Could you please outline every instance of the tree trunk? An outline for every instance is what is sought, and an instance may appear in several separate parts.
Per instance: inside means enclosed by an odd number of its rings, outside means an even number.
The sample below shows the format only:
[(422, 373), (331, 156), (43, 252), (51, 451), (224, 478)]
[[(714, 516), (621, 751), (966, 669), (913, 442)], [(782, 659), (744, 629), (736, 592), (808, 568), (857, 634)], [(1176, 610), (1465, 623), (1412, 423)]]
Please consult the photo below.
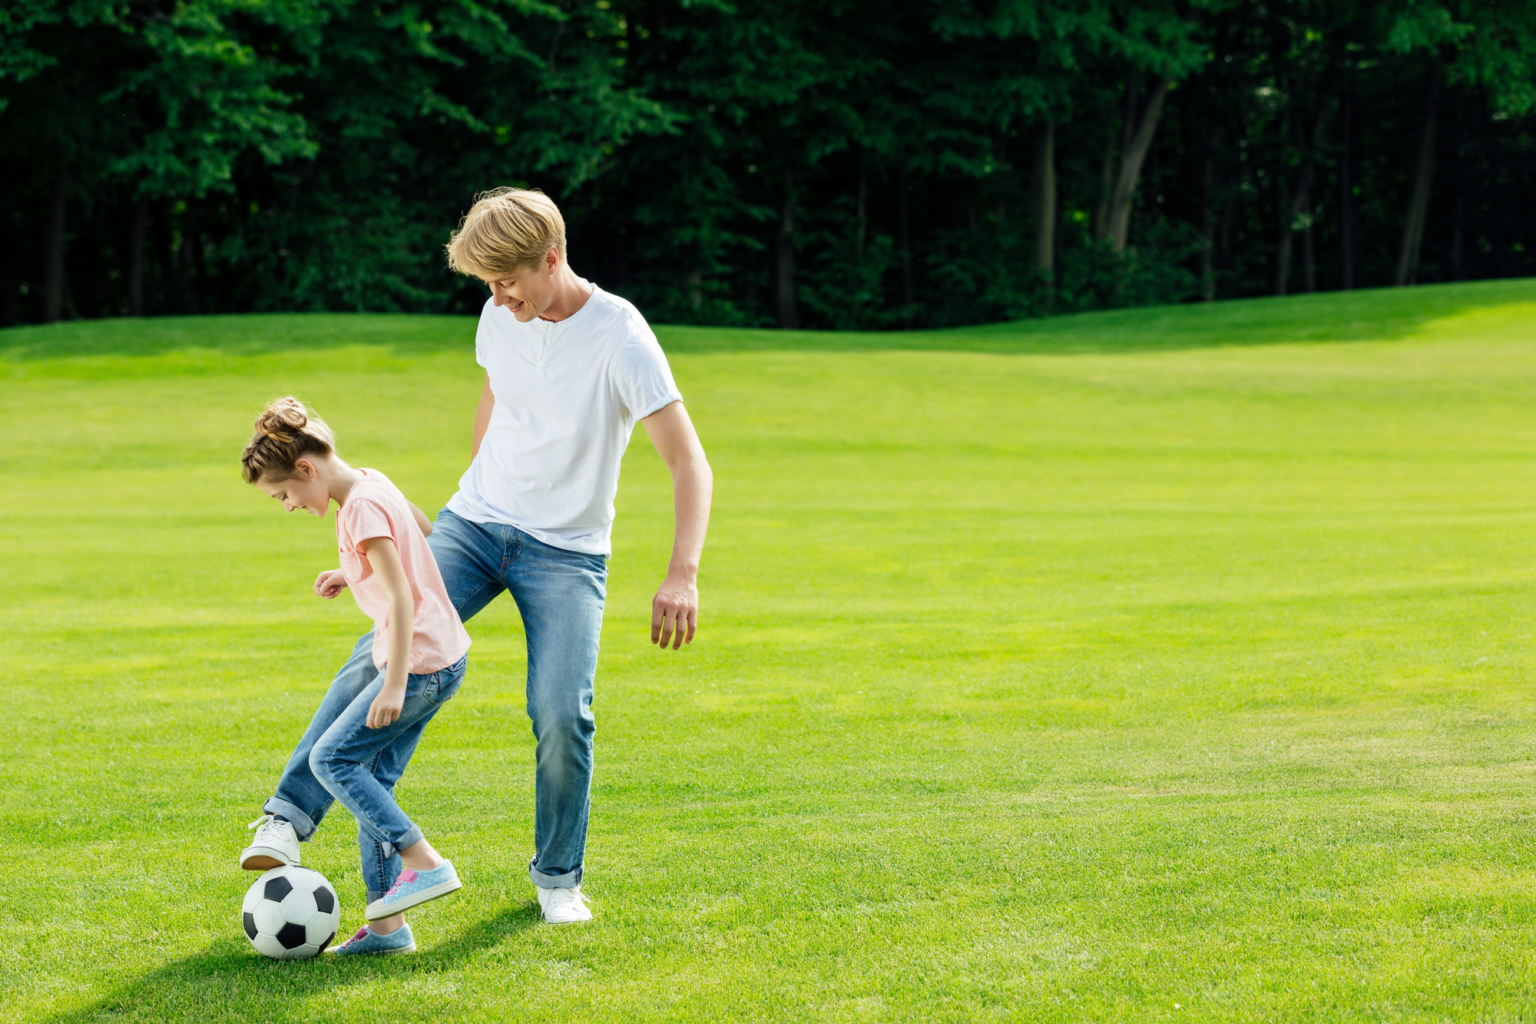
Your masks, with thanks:
[(1215, 158), (1212, 136), (1204, 132), (1205, 154), (1201, 167), (1199, 188), (1201, 245), (1201, 293), (1204, 301), (1211, 302), (1215, 300), (1216, 290), (1214, 267), (1214, 252), (1216, 225), (1214, 206), (1214, 166)]
[(855, 248), (856, 257), (862, 260), (867, 230), (867, 169), (861, 165), (858, 183), (857, 202), (857, 228)]
[(156, 208), (150, 219), (150, 228), (155, 256), (160, 268), (160, 286), (158, 290), (162, 306), (170, 310), (178, 299), (171, 289), (175, 281), (175, 271), (176, 267), (173, 223), (174, 205), (172, 201), (162, 199), (154, 204)]
[(910, 225), (907, 172), (904, 166), (898, 171), (898, 239), (902, 292), (902, 303), (904, 310), (903, 325), (905, 329), (911, 329), (912, 325), (911, 307), (914, 296), (910, 241)]
[(1091, 223), (1091, 231), (1096, 240), (1106, 242), (1110, 240), (1110, 223), (1116, 179), (1116, 157), (1126, 151), (1133, 137), (1137, 108), (1137, 92), (1135, 79), (1126, 82), (1123, 94), (1123, 106), (1119, 134), (1112, 132), (1106, 137), (1101, 167), (1101, 187), (1099, 199)]
[[(627, 250), (624, 237), (620, 233), (612, 236), (612, 245), (615, 273), (619, 287), (627, 287), (630, 281), (630, 270), (627, 258)], [(754, 254), (754, 259), (757, 251), (755, 248), (751, 250)]]
[[(999, 137), (996, 153), (997, 165), (1000, 172), (1006, 174), (1009, 167), (1007, 159), (1007, 142), (1008, 136), (1005, 130)], [(1006, 218), (1006, 203), (1000, 198), (995, 208), (995, 223), (1000, 229)]]
[(1355, 257), (1357, 216), (1353, 190), (1354, 104), (1354, 90), (1352, 80), (1347, 80), (1341, 99), (1340, 120), (1340, 153), (1338, 165), (1338, 210), (1340, 285), (1343, 290), (1352, 290), (1355, 286)]
[(1464, 253), (1466, 190), (1463, 182), (1459, 182), (1453, 210), (1452, 259), (1453, 280), (1460, 281), (1465, 279)]
[(70, 177), (67, 171), (61, 171), (57, 178), (51, 203), (45, 242), (45, 261), (43, 322), (51, 323), (59, 320), (63, 298), (64, 284), (64, 236), (66, 224), (67, 199)]
[(0, 234), (0, 327), (15, 327), (17, 320), (16, 239), (19, 233), (13, 229), (15, 223), (8, 223), (4, 232)]
[(192, 242), (196, 227), (196, 202), (188, 201), (180, 228), (179, 250), (175, 256), (175, 281), (179, 311), (184, 313), (191, 312), (191, 282)]
[(1217, 234), (1218, 244), (1218, 266), (1222, 268), (1230, 268), (1232, 256), (1232, 231), (1233, 217), (1236, 199), (1235, 195), (1229, 194), (1223, 203), (1219, 226)]
[(1453, 279), (1457, 281), (1465, 280), (1464, 250), (1467, 191), (1467, 178), (1460, 148), (1462, 118), (1460, 98), (1453, 95), (1451, 124), (1449, 130), (1452, 145), (1450, 146), (1453, 162), (1455, 189), (1452, 211), (1452, 235), (1451, 254)]
[[(1274, 280), (1274, 295), (1281, 296), (1287, 294), (1292, 261), (1293, 241), (1297, 229), (1296, 222), (1304, 209), (1310, 216), (1311, 206), (1311, 194), (1316, 174), (1315, 155), (1318, 148), (1326, 108), (1320, 101), (1315, 112), (1311, 131), (1303, 138), (1299, 125), (1296, 130), (1298, 145), (1301, 151), (1301, 162), (1292, 191), (1282, 208), (1278, 234)], [(1303, 230), (1308, 230), (1310, 226), (1304, 225)]]
[(1108, 237), (1107, 233), (1110, 205), (1110, 198), (1114, 183), (1114, 159), (1116, 151), (1116, 140), (1112, 133), (1106, 139), (1101, 164), (1101, 186), (1099, 198), (1094, 210), (1090, 227), (1093, 236), (1096, 240), (1103, 241)]
[(1304, 279), (1304, 292), (1309, 294), (1316, 292), (1316, 269), (1314, 239), (1314, 229), (1310, 220), (1303, 232), (1303, 257)]
[(1442, 80), (1442, 70), (1438, 61), (1431, 70), (1416, 168), (1394, 279), (1394, 286), (1403, 286), (1413, 282), (1418, 269), (1431, 186)]
[(128, 280), (130, 315), (136, 317), (142, 317), (144, 313), (143, 281), (144, 277), (144, 248), (148, 227), (150, 202), (147, 194), (141, 194), (137, 200), (129, 245), (129, 257)]
[(796, 292), (793, 243), (793, 171), (787, 159), (783, 164), (783, 188), (776, 257), (776, 309), (778, 325), (781, 329), (797, 330), (800, 326)]
[(1034, 128), (1032, 150), (1035, 230), (1034, 267), (1048, 278), (1053, 274), (1054, 264), (1057, 188), (1054, 151), (1054, 122), (1048, 121)]
[(1287, 294), (1292, 261), (1293, 240), (1296, 232), (1295, 221), (1308, 199), (1315, 175), (1315, 169), (1310, 160), (1306, 160), (1299, 172), (1293, 189), (1281, 212), (1281, 222), (1279, 226), (1274, 277), (1274, 294), (1281, 297)]
[(1107, 238), (1117, 253), (1124, 252), (1127, 242), (1128, 229), (1136, 185), (1155, 133), (1171, 82), (1162, 79), (1149, 98), (1121, 155), (1119, 171), (1111, 198), (1107, 227)]

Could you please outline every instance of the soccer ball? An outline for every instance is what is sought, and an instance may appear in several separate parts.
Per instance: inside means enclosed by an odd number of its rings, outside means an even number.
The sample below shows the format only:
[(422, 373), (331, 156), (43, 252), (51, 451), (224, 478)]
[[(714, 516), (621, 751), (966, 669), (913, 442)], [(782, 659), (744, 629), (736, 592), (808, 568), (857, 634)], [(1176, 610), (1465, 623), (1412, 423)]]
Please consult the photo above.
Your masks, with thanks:
[(340, 921), (339, 901), (332, 885), (319, 872), (293, 865), (283, 865), (262, 873), (248, 891), (243, 901), (242, 914), (244, 932), (258, 951), (268, 957), (279, 959), (297, 959), (315, 956), (324, 950), (335, 937)]

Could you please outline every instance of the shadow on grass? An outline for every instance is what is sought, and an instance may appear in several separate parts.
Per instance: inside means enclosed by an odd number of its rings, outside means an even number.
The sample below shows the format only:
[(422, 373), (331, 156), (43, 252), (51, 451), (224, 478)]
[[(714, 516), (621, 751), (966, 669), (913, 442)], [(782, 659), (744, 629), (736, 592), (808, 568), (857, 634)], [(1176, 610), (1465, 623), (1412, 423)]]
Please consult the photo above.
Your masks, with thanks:
[[(1234, 346), (1391, 340), (1409, 337), (1430, 322), (1493, 307), (1536, 304), (1536, 278), (1383, 289), (1107, 311), (940, 330), (876, 332), (791, 331), (663, 325), (655, 327), (665, 349), (673, 354), (765, 351), (842, 352), (903, 350), (1065, 355), (1168, 351)], [(0, 330), (0, 360), (18, 361), (103, 357), (150, 357), (187, 350), (242, 357), (366, 346), (402, 356), (456, 351), (472, 359), (475, 317), (352, 313), (348, 314), (266, 314), (98, 320)]]
[(103, 319), (0, 329), (0, 359), (25, 360), (104, 357), (149, 357), (190, 350), (210, 351), (231, 356), (254, 356), (327, 350), (359, 345), (391, 349), (403, 354), (459, 351), (472, 361), (476, 321), (475, 317), (356, 313), (299, 313)]
[(274, 1006), (296, 1006), (300, 1001), (334, 988), (363, 984), (375, 979), (397, 979), (458, 969), (468, 958), (534, 926), (540, 918), (531, 900), (472, 926), (447, 941), (404, 956), (339, 957), (326, 954), (302, 961), (275, 961), (262, 958), (238, 934), (238, 925), (231, 924), (232, 937), (211, 943), (201, 952), (167, 965), (122, 986), (86, 1007), (44, 1019), (47, 1024), (94, 1024), (107, 1021), (259, 1021), (269, 1019)]
[[(1355, 291), (1094, 312), (942, 330), (903, 332), (809, 332), (658, 326), (657, 333), (668, 352), (945, 350), (1006, 354), (1075, 355), (1173, 351), (1224, 347), (1400, 340), (1414, 335), (1431, 322), (1503, 306), (1536, 305), (1536, 278), (1459, 284)], [(1519, 309), (1514, 315), (1527, 315), (1536, 329), (1536, 316)]]

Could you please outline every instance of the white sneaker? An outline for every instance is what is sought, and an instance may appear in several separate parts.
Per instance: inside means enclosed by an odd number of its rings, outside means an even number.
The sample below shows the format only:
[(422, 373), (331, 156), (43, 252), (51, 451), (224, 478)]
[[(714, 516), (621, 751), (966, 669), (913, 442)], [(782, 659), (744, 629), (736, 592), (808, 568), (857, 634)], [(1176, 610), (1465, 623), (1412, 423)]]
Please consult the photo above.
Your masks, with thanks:
[(300, 846), (298, 838), (291, 823), (278, 820), (268, 813), (248, 825), (257, 831), (252, 842), (240, 855), (240, 865), (242, 869), (263, 871), (285, 865), (300, 866)]
[(579, 886), (572, 888), (551, 888), (537, 887), (537, 897), (546, 923), (558, 924), (586, 922), (592, 919), (592, 912), (586, 905), (586, 898), (581, 892)]

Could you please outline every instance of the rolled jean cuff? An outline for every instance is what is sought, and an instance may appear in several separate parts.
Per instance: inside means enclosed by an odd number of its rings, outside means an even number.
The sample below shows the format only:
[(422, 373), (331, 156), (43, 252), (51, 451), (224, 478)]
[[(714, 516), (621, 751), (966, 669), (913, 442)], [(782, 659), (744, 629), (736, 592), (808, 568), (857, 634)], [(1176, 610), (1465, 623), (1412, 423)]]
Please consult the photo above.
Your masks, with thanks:
[(557, 875), (546, 874), (537, 869), (536, 860), (530, 862), (529, 871), (529, 876), (534, 885), (540, 888), (553, 889), (578, 887), (581, 883), (583, 868), (579, 865), (570, 871)]
[(424, 838), (422, 830), (417, 826), (413, 824), (407, 832), (392, 844), (385, 841), (378, 841), (384, 858), (394, 857), (400, 850), (410, 847)]
[(263, 806), (264, 813), (282, 817), (292, 824), (298, 839), (302, 842), (307, 842), (313, 836), (317, 827), (309, 815), (295, 805), (274, 795)]

